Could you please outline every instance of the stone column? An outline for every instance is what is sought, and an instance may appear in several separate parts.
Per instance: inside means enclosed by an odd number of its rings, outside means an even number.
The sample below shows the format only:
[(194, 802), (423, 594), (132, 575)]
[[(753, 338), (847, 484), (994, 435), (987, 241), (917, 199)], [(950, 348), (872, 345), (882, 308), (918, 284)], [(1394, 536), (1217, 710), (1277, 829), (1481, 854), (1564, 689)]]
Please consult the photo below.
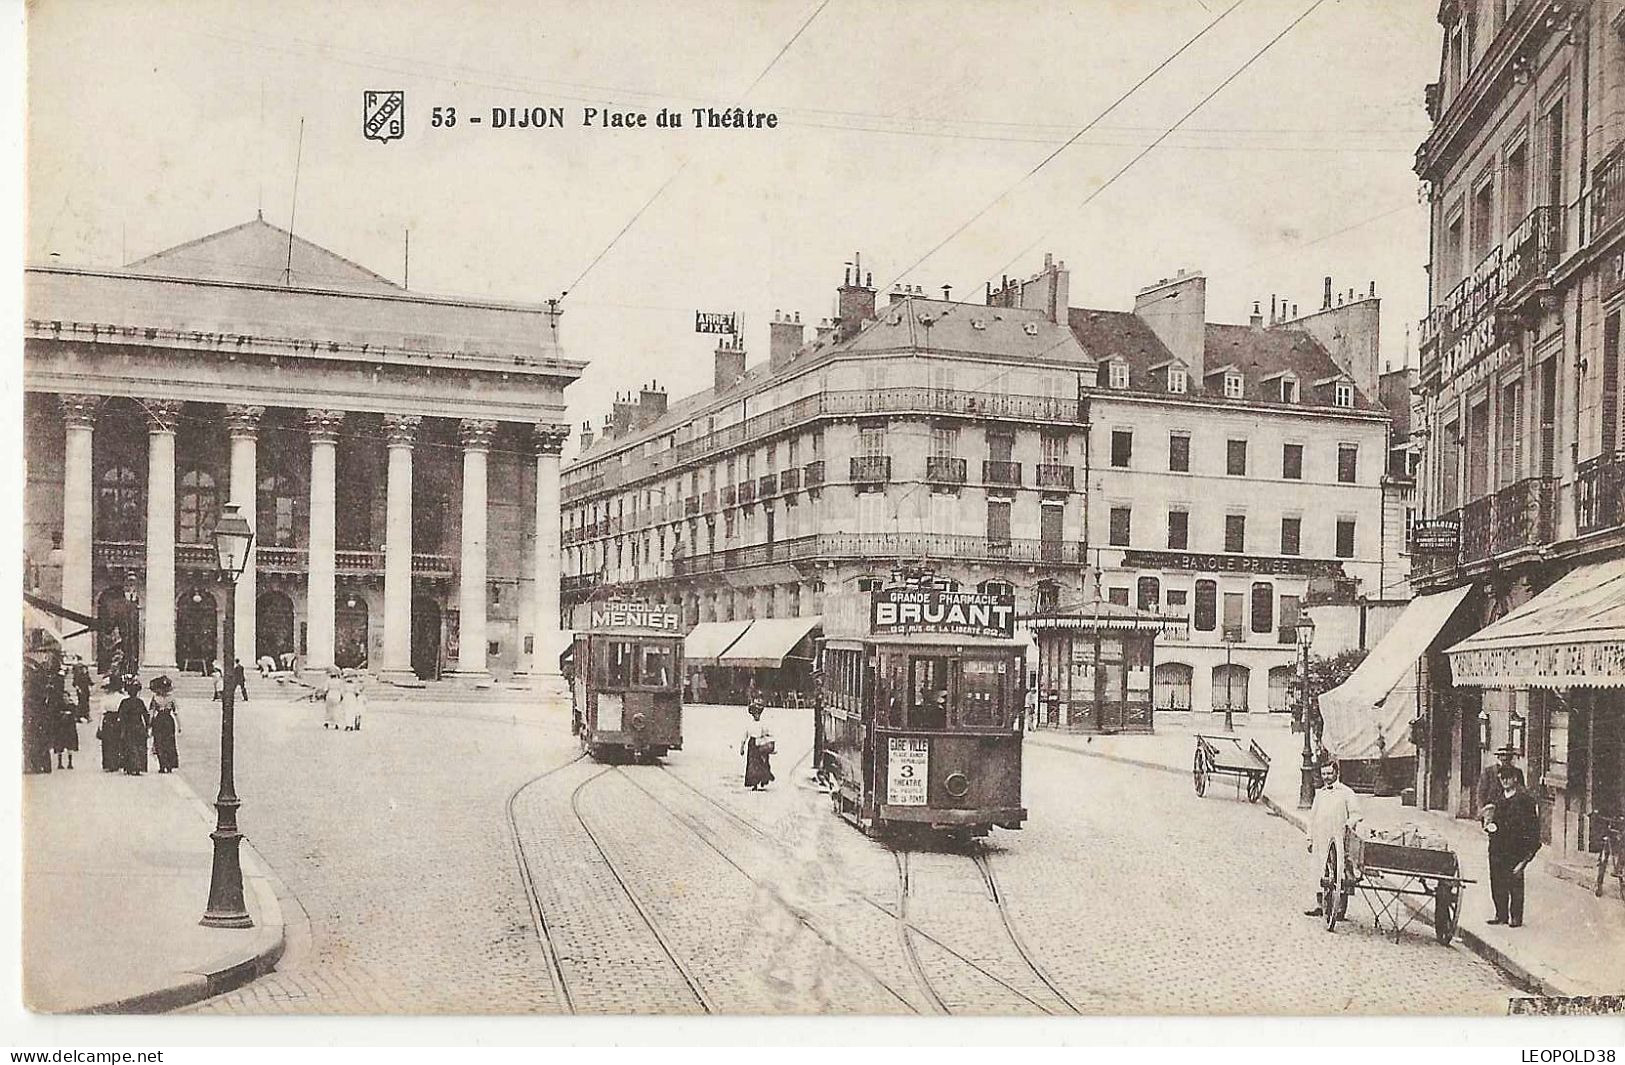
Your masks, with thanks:
[(336, 628), (335, 618), (336, 602), (336, 443), (345, 418), (343, 410), (313, 409), (306, 412), (305, 419), (311, 445), (308, 548), (307, 553), (307, 631), (305, 669), (323, 672), (334, 663)]
[(148, 673), (176, 671), (175, 639), (176, 505), (175, 436), (183, 404), (174, 400), (149, 400), (143, 402), (149, 429), (148, 457), (145, 608), (142, 621), (141, 669)]
[(460, 635), (456, 673), (461, 679), (488, 683), (486, 630), (487, 582), (487, 459), (498, 424), (493, 420), (465, 419), (460, 422), (463, 463), (459, 589)]
[(237, 582), (235, 597), (235, 654), (250, 672), (257, 657), (257, 554), (259, 546), (257, 516), (257, 440), (259, 427), (265, 407), (251, 405), (227, 405), (226, 418), (230, 440), (230, 472), (228, 501), (237, 504), (241, 515), (256, 534), (251, 544), (249, 557)]
[(62, 549), (62, 605), (89, 616), (94, 614), (92, 575), (93, 515), (93, 431), (96, 414), (102, 402), (100, 397), (85, 395), (61, 395), (60, 399), (65, 421), (65, 450)]
[(386, 539), (385, 550), (384, 638), (380, 677), (398, 683), (418, 683), (411, 667), (412, 531), (412, 472), (413, 450), (422, 418), (414, 415), (385, 415), (384, 426), (388, 446)]
[(544, 423), (535, 426), (533, 437), (536, 453), (536, 487), (535, 544), (532, 579), (533, 611), (533, 690), (563, 697), (569, 690), (560, 672), (559, 657), (566, 648), (567, 637), (560, 627), (561, 521), (559, 476), (561, 451), (570, 431), (567, 424)]

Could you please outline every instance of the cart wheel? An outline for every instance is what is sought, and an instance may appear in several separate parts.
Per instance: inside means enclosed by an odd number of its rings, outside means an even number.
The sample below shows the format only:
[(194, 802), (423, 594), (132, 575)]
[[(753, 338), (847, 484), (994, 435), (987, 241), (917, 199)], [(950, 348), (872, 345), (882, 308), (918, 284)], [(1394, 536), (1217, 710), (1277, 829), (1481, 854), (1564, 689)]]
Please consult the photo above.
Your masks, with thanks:
[(1207, 771), (1202, 753), (1199, 749), (1195, 754), (1193, 766), (1193, 781), (1196, 794), (1200, 797), (1205, 794), (1207, 783)]
[(1249, 802), (1255, 803), (1259, 801), (1263, 794), (1265, 779), (1263, 775), (1249, 775), (1247, 786), (1247, 795)]
[(1441, 880), (1436, 886), (1434, 896), (1434, 924), (1436, 940), (1442, 945), (1449, 946), (1452, 942), (1459, 927), (1460, 891), (1455, 883)]
[(1339, 895), (1339, 872), (1335, 847), (1328, 854), (1325, 868), (1321, 879), (1322, 887), (1320, 902), (1325, 927), (1328, 932), (1334, 931), (1337, 920), (1342, 916)]

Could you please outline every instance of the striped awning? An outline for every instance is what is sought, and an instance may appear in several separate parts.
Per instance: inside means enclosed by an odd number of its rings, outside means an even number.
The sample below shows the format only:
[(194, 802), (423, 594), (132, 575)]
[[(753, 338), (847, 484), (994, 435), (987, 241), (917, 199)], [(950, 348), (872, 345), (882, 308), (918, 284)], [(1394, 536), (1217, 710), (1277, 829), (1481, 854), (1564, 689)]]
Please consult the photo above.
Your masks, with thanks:
[(718, 658), (734, 644), (752, 624), (748, 618), (732, 621), (699, 623), (685, 636), (683, 652), (685, 665), (716, 665)]
[(1448, 650), (1454, 684), (1493, 688), (1532, 687), (1536, 688), (1625, 687), (1625, 558), (1578, 567), (1513, 611)]

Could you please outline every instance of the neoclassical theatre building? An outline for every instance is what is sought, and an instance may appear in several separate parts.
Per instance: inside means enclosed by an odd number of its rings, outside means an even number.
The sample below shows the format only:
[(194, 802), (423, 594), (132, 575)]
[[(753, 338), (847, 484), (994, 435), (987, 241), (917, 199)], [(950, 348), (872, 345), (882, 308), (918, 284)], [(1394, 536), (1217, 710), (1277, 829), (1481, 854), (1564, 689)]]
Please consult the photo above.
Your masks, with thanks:
[[(585, 366), (561, 357), (557, 307), (421, 295), (258, 219), (113, 269), (43, 265), (26, 270), (24, 404), (27, 475), (24, 549), (28, 585), (78, 611), (132, 617), (143, 671), (197, 670), (220, 653), (225, 591), (214, 576), (212, 531), (224, 503), (237, 503), (256, 531), (254, 558), (238, 585), (234, 622), (238, 659), (294, 654), (304, 669), (363, 667), (388, 680), (554, 676), (563, 639), (559, 614), (559, 454), (566, 435), (563, 390)], [(98, 637), (93, 652), (105, 665), (113, 641)]]

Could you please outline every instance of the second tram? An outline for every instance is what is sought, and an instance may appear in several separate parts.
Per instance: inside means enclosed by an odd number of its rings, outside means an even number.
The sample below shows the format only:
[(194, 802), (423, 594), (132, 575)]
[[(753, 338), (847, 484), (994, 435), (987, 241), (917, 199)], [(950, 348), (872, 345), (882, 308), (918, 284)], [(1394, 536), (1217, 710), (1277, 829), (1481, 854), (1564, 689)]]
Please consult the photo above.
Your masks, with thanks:
[(817, 773), (830, 789), (836, 811), (870, 835), (906, 826), (928, 827), (966, 836), (985, 836), (992, 827), (1019, 829), (1028, 814), (1021, 801), (1025, 644), (1013, 638), (1013, 597), (932, 589), (896, 588), (873, 592), (868, 635), (830, 637), (824, 642), (815, 751)]
[(594, 604), (590, 609), (590, 628), (576, 635), (572, 651), (572, 732), (577, 735), (584, 750), (595, 759), (631, 757), (652, 760), (682, 747), (682, 693), (683, 641), (678, 613), (668, 608), (625, 603)]

